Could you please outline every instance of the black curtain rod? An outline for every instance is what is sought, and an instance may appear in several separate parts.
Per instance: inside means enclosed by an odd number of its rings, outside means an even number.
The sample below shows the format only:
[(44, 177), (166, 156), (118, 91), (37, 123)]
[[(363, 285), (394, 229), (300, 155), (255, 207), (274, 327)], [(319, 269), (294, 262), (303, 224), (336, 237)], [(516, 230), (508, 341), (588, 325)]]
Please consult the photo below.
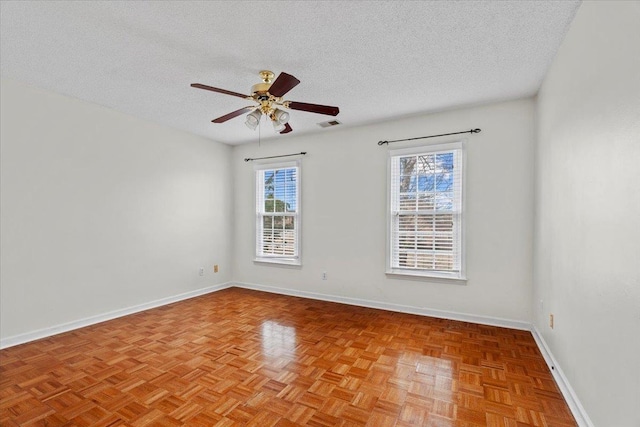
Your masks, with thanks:
[(257, 160), (269, 159), (276, 158), (294, 156), (302, 155), (306, 155), (308, 153), (306, 152), (299, 152), (301, 153), (296, 153), (283, 155), (269, 156), (265, 157), (253, 158), (245, 158), (244, 161), (247, 162)]
[(451, 133), (442, 134), (419, 137), (404, 139), (395, 140), (387, 141), (379, 141), (378, 144), (380, 146), (391, 143), (405, 141), (409, 141), (413, 140), (431, 138), (445, 136), (461, 134), (470, 133), (470, 134), (477, 133), (481, 132), (481, 129), (477, 128), (476, 129), (472, 129), (468, 131), (457, 132)]

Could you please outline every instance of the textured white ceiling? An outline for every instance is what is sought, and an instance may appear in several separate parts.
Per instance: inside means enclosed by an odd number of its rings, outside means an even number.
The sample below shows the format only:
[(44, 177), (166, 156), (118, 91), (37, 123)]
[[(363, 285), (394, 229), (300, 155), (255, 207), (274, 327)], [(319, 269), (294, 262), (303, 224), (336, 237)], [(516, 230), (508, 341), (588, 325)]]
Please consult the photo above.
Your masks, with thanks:
[[(233, 145), (257, 139), (257, 132), (245, 128), (243, 116), (219, 125), (210, 120), (250, 104), (239, 98), (192, 88), (188, 85), (197, 82), (249, 95), (251, 85), (259, 82), (258, 70), (265, 69), (293, 74), (302, 82), (284, 97), (296, 101), (340, 106), (340, 126), (351, 126), (413, 114), (478, 103), (535, 95), (574, 15), (579, 1), (366, 1), (149, 1), (102, 2), (98, 1), (2, 1), (0, 13), (0, 57), (1, 75)], [(290, 122), (296, 134), (328, 131), (316, 125), (332, 117), (292, 110)], [(261, 138), (289, 136), (274, 134), (270, 124), (262, 124)]]

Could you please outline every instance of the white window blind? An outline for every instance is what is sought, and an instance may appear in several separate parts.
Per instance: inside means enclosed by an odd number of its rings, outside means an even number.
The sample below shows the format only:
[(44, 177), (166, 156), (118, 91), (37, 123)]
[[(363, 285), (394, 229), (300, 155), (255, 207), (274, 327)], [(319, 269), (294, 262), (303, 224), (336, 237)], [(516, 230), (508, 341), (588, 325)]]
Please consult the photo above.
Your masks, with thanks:
[(462, 241), (462, 143), (456, 143), (409, 150), (398, 150), (390, 152), (390, 272), (455, 278), (463, 278)]
[(275, 165), (260, 165), (256, 167), (256, 260), (261, 261), (299, 264), (300, 240), (300, 179), (299, 172), (300, 168), (298, 162), (288, 162)]

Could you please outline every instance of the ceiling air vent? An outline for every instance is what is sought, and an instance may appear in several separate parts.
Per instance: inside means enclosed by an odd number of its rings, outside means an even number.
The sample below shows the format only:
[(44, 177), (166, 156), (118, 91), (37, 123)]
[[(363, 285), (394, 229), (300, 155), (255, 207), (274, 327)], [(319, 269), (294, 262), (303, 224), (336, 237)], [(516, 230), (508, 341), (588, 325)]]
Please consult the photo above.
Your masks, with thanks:
[(341, 124), (342, 123), (336, 120), (332, 120), (330, 121), (329, 121), (318, 123), (318, 127), (319, 126), (323, 128), (334, 126)]

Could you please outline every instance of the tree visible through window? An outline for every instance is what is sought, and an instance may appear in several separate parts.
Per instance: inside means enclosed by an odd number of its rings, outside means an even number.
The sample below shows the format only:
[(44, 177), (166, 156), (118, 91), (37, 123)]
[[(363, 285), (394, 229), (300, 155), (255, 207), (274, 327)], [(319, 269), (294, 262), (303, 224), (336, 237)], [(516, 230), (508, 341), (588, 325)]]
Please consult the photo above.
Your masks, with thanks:
[(256, 260), (262, 260), (290, 262), (297, 263), (299, 258), (299, 166), (294, 163), (271, 169), (259, 169), (255, 172), (257, 176), (256, 185), (256, 209), (257, 213), (256, 234)]
[(462, 195), (461, 181), (462, 173), (461, 148), (453, 149), (441, 149), (432, 149), (424, 148), (422, 152), (407, 154), (391, 154), (390, 237), (390, 267), (392, 272), (410, 271), (427, 275), (441, 275), (447, 277), (462, 277), (461, 245)]

